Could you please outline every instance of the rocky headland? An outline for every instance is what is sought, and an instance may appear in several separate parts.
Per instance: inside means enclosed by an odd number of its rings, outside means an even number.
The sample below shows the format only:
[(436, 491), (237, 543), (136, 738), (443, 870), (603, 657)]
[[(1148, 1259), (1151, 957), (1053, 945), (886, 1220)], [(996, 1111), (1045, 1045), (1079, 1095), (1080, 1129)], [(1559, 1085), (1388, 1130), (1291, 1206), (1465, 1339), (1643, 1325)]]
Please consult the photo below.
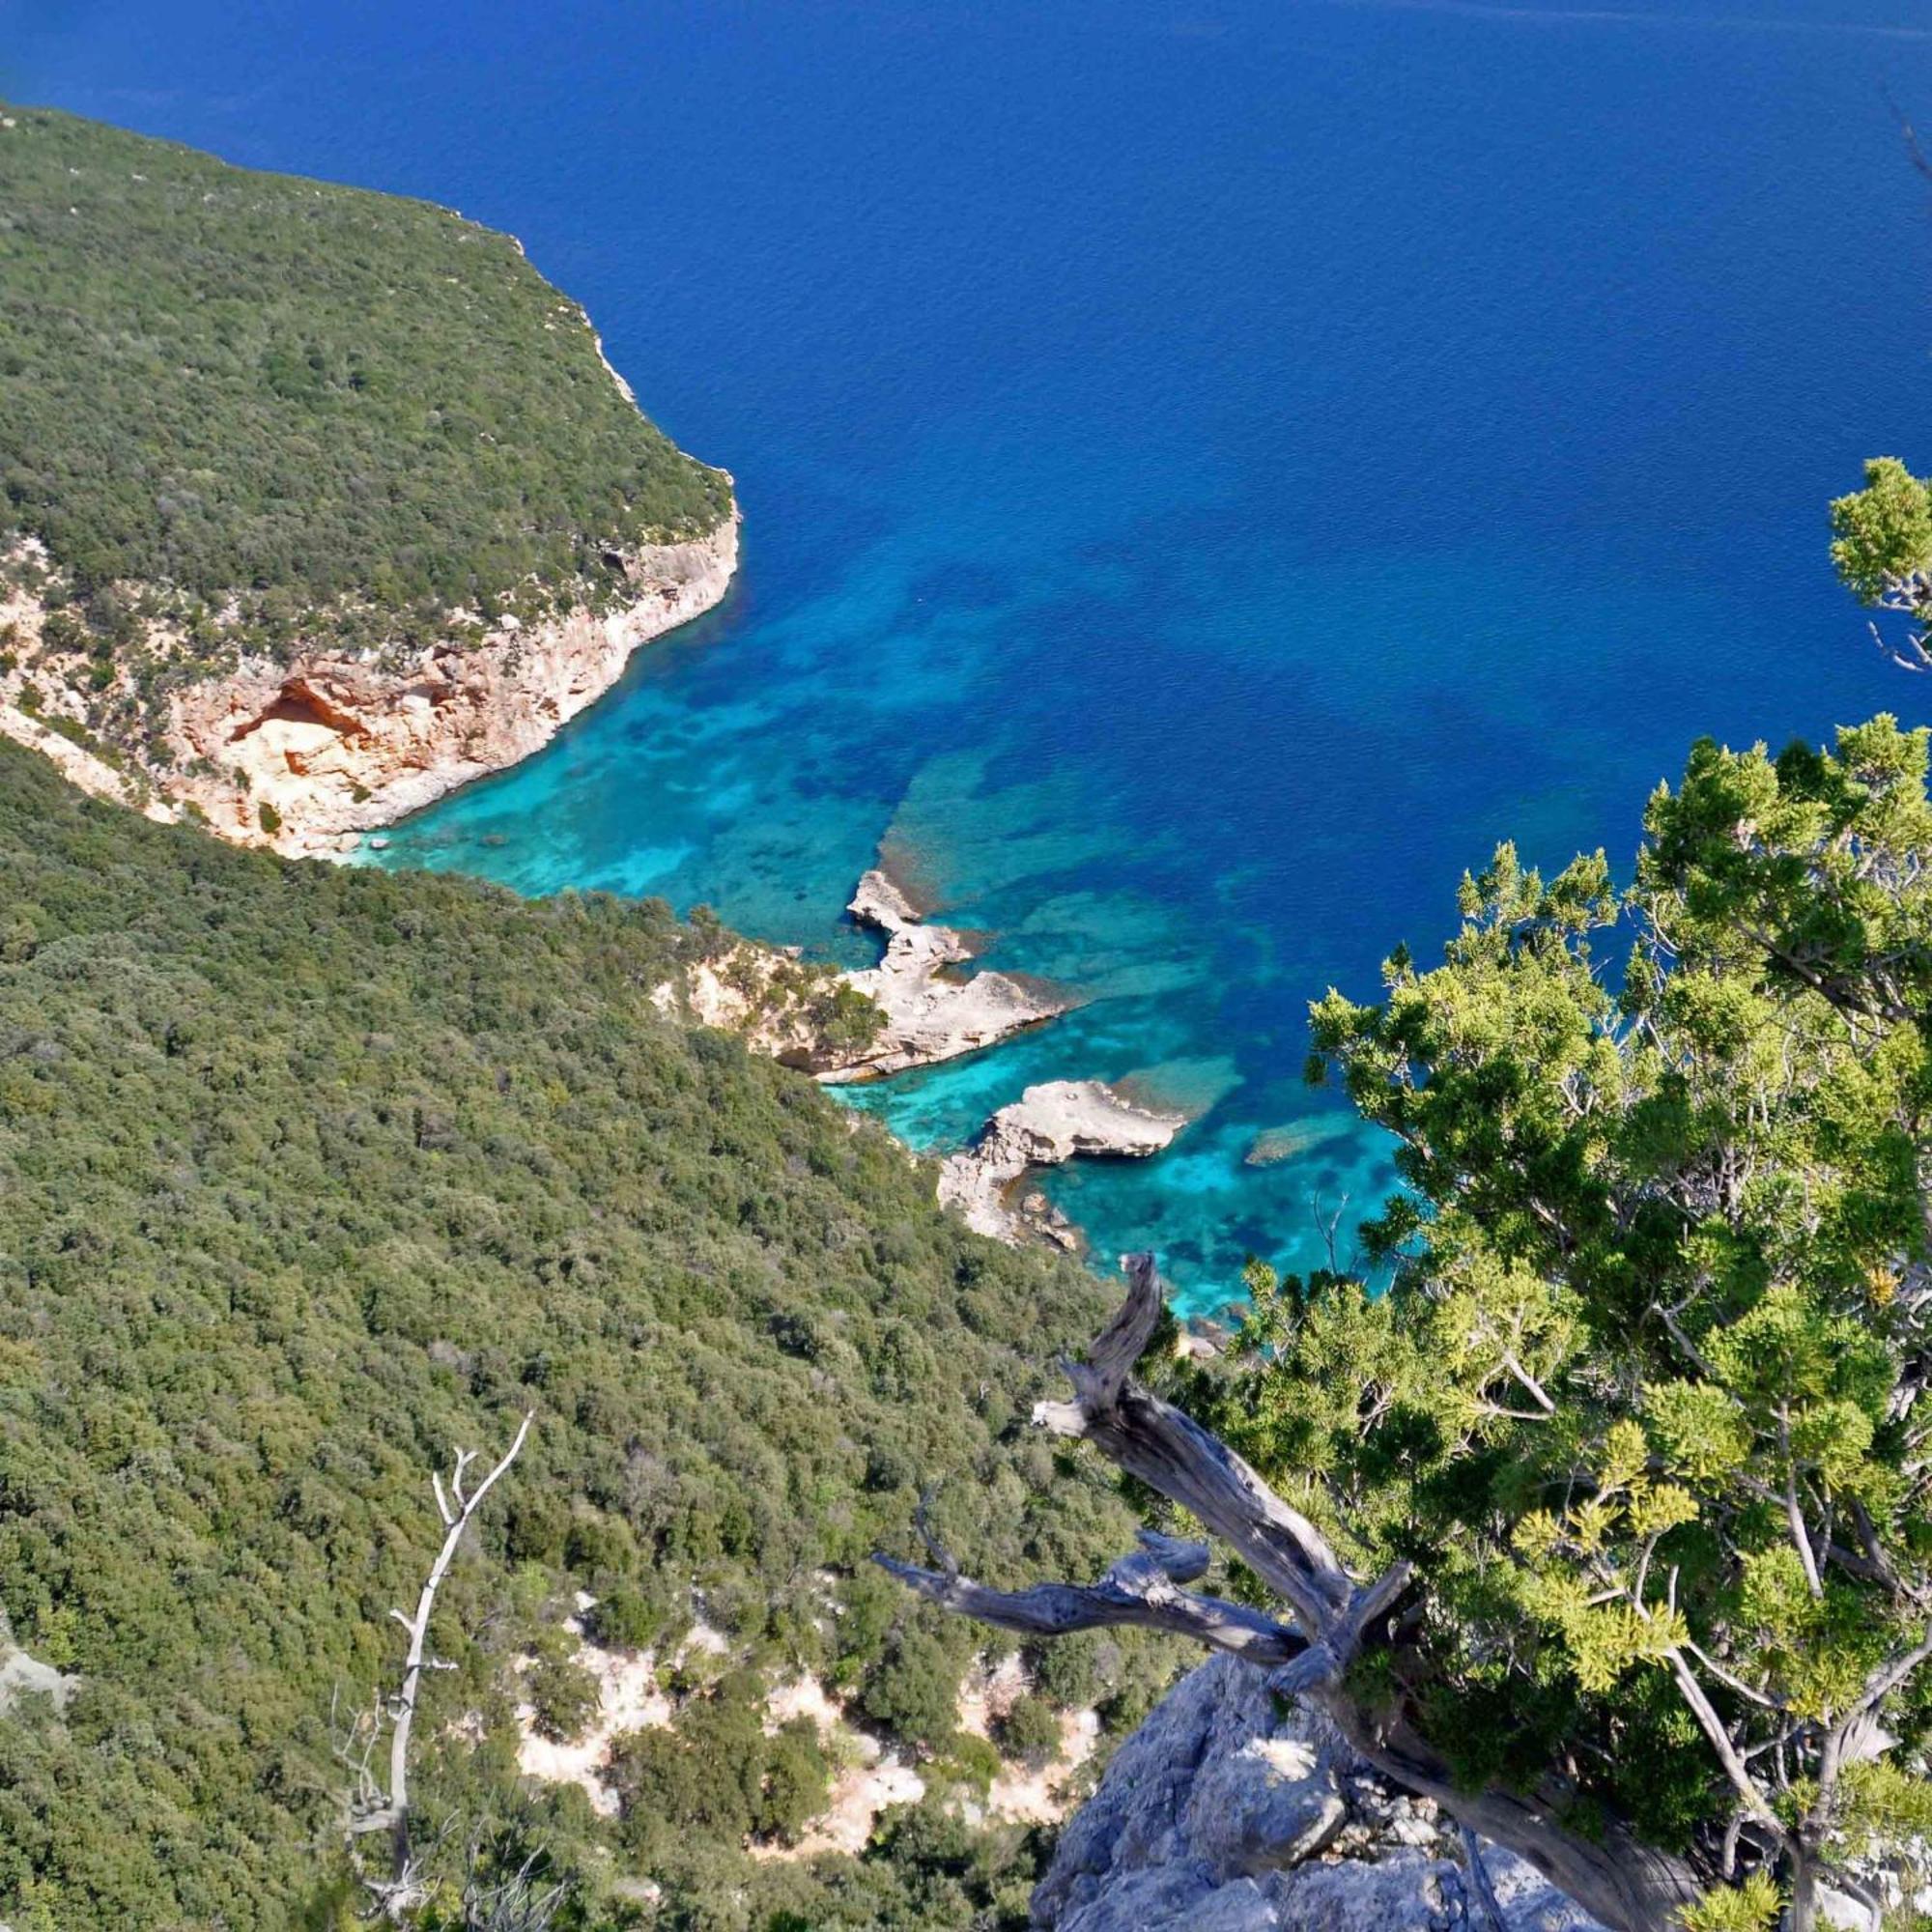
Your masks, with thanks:
[[(113, 742), (89, 722), (137, 682), (127, 668), (101, 692), (47, 673), (50, 601), (19, 582), (0, 596), (0, 628), (12, 640), (0, 677), (0, 731), (51, 756), (74, 783), (164, 819), (190, 816), (235, 843), (267, 845), (288, 856), (341, 856), (367, 831), (388, 824), (457, 787), (527, 757), (614, 683), (636, 648), (713, 609), (726, 593), (737, 563), (739, 520), (735, 511), (707, 535), (690, 541), (639, 546), (618, 559), (625, 589), (609, 609), (582, 603), (526, 622), (509, 614), (475, 637), (458, 630), (405, 653), (332, 649), (324, 615), (312, 624), (315, 641), (278, 658), (242, 658), (221, 674), (183, 682), (168, 696), (157, 743)], [(163, 625), (151, 641), (163, 660), (170, 645)]]
[[(810, 1072), (826, 1085), (869, 1080), (978, 1052), (1068, 1010), (1078, 1002), (1068, 993), (995, 971), (962, 974), (955, 970), (974, 955), (961, 933), (927, 920), (883, 867), (866, 872), (847, 908), (855, 923), (885, 934), (885, 951), (878, 966), (850, 972), (800, 961), (795, 952), (737, 938), (686, 969), (680, 993), (690, 1018), (740, 1034), (754, 1050)], [(674, 1003), (668, 988), (662, 1005)]]
[(1140, 1107), (1101, 1081), (1082, 1080), (1045, 1083), (1027, 1088), (1020, 1099), (997, 1111), (970, 1147), (948, 1157), (941, 1167), (937, 1190), (942, 1203), (958, 1208), (971, 1227), (995, 1237), (1014, 1242), (1031, 1230), (1070, 1248), (1078, 1241), (1068, 1224), (1041, 1202), (1014, 1206), (1013, 1195), (1030, 1173), (1079, 1157), (1145, 1158), (1164, 1150), (1187, 1123), (1187, 1116)]
[[(845, 972), (803, 961), (791, 951), (735, 938), (686, 966), (677, 981), (659, 988), (660, 1008), (739, 1035), (753, 1050), (812, 1073), (824, 1085), (873, 1079), (981, 1051), (1070, 1009), (1078, 1001), (1065, 991), (992, 970), (961, 974), (974, 950), (957, 930), (929, 921), (914, 899), (882, 867), (865, 873), (847, 908), (856, 923), (885, 934), (885, 951), (877, 967)], [(1072, 1253), (1085, 1248), (1081, 1234), (1041, 1193), (1022, 1191), (1030, 1174), (1079, 1157), (1144, 1158), (1161, 1151), (1187, 1123), (1188, 1115), (1143, 1106), (1098, 1080), (1065, 1080), (1035, 1085), (989, 1119), (972, 1144), (942, 1162), (936, 1190), (975, 1230), (1009, 1243), (1037, 1238)]]
[(885, 952), (877, 967), (847, 975), (848, 984), (879, 1009), (884, 1024), (862, 1057), (819, 1074), (827, 1082), (876, 1077), (933, 1064), (983, 1049), (1070, 1009), (1078, 1002), (1071, 996), (991, 970), (961, 977), (951, 970), (973, 957), (970, 946), (954, 928), (927, 923), (909, 895), (880, 867), (866, 872), (847, 909), (854, 920), (886, 935)]

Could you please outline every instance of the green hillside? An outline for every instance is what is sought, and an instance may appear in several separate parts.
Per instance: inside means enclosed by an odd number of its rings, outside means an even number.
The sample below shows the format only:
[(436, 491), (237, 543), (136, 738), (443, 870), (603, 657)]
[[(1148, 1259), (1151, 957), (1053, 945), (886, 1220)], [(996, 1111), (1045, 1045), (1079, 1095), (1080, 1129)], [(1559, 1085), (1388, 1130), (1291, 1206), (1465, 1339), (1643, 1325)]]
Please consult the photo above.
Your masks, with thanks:
[[(821, 1669), (904, 1738), (947, 1749), (951, 1690), (978, 1634), (924, 1611), (862, 1561), (877, 1541), (903, 1548), (922, 1479), (949, 1478), (937, 1509), (950, 1540), (983, 1575), (1085, 1574), (1128, 1542), (1122, 1506), (1020, 1425), (1054, 1348), (1087, 1332), (1106, 1292), (1074, 1266), (1002, 1250), (945, 1220), (904, 1151), (734, 1041), (662, 1019), (648, 994), (688, 941), (663, 906), (578, 896), (532, 904), (464, 879), (284, 864), (81, 799), (32, 755), (0, 743), (0, 1605), (22, 1645), (80, 1678), (64, 1715), (25, 1698), (0, 1723), (0, 1921), (65, 1932), (187, 1926), (248, 1932), (334, 1919), (344, 1894), (329, 1698), (365, 1696), (400, 1655), (389, 1606), (410, 1601), (440, 1532), (426, 1480), (455, 1443), (500, 1448), (526, 1406), (538, 1422), (438, 1609), (439, 1643), (462, 1667), (431, 1680), (423, 1788), (429, 1806), (507, 1822), (582, 1878), (582, 1924), (625, 1923), (624, 1885), (648, 1872), (668, 1889), (656, 1924), (989, 1925), (1026, 1890), (1015, 1846), (921, 1813), (864, 1862), (753, 1867), (737, 1851), (748, 1831), (785, 1830), (744, 1679), (691, 1698), (676, 1737), (632, 1765), (629, 1815), (604, 1827), (573, 1788), (518, 1798), (504, 1665), (554, 1629), (579, 1588), (619, 1605), (632, 1635), (678, 1633), (696, 1603), (754, 1670)], [(1112, 1652), (1110, 1683), (1124, 1719), (1137, 1696)], [(819, 1766), (789, 1769), (809, 1799)]]
[[(374, 641), (453, 607), (605, 596), (621, 583), (604, 553), (648, 540), (704, 533), (729, 511), (729, 479), (681, 453), (622, 396), (602, 362), (584, 314), (529, 267), (513, 240), (424, 203), (233, 167), (192, 151), (44, 109), (10, 108), (0, 133), (0, 524), (43, 540), (86, 600), (121, 579), (169, 586), (216, 607), (239, 597), (249, 644), (286, 644), (300, 614), (326, 603)], [(87, 617), (109, 633), (127, 619), (112, 600)]]

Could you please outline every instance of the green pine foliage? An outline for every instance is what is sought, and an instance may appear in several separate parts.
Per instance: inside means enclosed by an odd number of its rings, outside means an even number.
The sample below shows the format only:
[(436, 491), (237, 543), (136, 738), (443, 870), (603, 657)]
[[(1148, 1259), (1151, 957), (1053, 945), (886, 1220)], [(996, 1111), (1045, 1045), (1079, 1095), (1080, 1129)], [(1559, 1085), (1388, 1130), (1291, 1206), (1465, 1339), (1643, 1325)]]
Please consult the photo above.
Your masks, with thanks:
[(435, 624), (445, 611), (609, 600), (623, 584), (608, 554), (645, 541), (703, 534), (729, 513), (729, 479), (681, 453), (618, 392), (582, 312), (530, 268), (514, 240), (425, 203), (233, 167), (196, 152), (50, 111), (14, 107), (0, 129), (0, 526), (40, 538), (82, 598), (83, 624), (115, 647), (117, 582), (165, 586), (213, 610), (239, 599), (247, 644), (281, 649), (326, 621), (351, 640), (382, 642)]
[(943, 1532), (980, 1571), (1011, 1579), (1097, 1569), (1130, 1542), (1130, 1517), (1108, 1489), (1073, 1483), (1023, 1422), (1047, 1352), (1090, 1332), (1105, 1293), (1083, 1270), (975, 1238), (935, 1208), (930, 1177), (881, 1132), (728, 1038), (667, 1022), (649, 996), (692, 941), (662, 905), (582, 895), (530, 904), (474, 881), (277, 862), (82, 799), (35, 755), (0, 743), (0, 1605), (24, 1646), (79, 1678), (64, 1714), (27, 1699), (0, 1719), (0, 1919), (67, 1932), (197, 1927), (261, 1932), (327, 1919), (346, 1895), (327, 1715), (392, 1677), (401, 1640), (387, 1611), (413, 1599), (440, 1531), (427, 1478), (458, 1443), (499, 1454), (526, 1407), (538, 1419), (440, 1600), (436, 1643), (460, 1668), (429, 1679), (417, 1783), (428, 1817), (514, 1823), (579, 1885), (579, 1926), (628, 1923), (621, 1886), (650, 1875), (668, 1889), (663, 1924), (993, 1925), (1034, 1871), (1022, 1834), (957, 1840), (940, 1820), (888, 1834), (902, 1850), (797, 1867), (748, 1861), (744, 1836), (799, 1832), (828, 1769), (802, 1732), (765, 1739), (743, 1677), (686, 1687), (678, 1725), (626, 1759), (631, 1788), (656, 1797), (607, 1828), (573, 1788), (518, 1792), (511, 1661), (534, 1649), (540, 1722), (559, 1736), (582, 1725), (587, 1688), (554, 1637), (579, 1588), (603, 1598), (596, 1632), (628, 1646), (675, 1637), (700, 1607), (750, 1672), (816, 1668), (909, 1739), (944, 1743), (974, 1634), (912, 1602), (864, 1559), (878, 1543), (903, 1547), (923, 1479), (958, 1472), (934, 1504)]
[(1927, 736), (1884, 719), (1840, 733), (1832, 752), (1694, 749), (1680, 787), (1655, 796), (1634, 888), (1619, 894), (1600, 853), (1545, 881), (1507, 846), (1463, 888), (1463, 926), (1434, 969), (1398, 952), (1377, 1003), (1330, 995), (1314, 1008), (1317, 1066), (1395, 1137), (1406, 1191), (1364, 1228), (1360, 1268), (1301, 1282), (1257, 1264), (1236, 1369), (1193, 1390), (1227, 1436), (1333, 1532), (1368, 1576), (1402, 1557), (1418, 1565), (1420, 1623), (1398, 1655), (1364, 1662), (1469, 1781), (1567, 1789), (1573, 1826), (1610, 1812), (1717, 1880), (1757, 1872), (1740, 1892), (1715, 1891), (1700, 1924), (1757, 1927), (1832, 1864), (1912, 1834), (1931, 1813), (1927, 1605), (1932, 1599), (1932, 1476), (1925, 1452), (1932, 1123), (1932, 807), (1926, 798)]
[(1864, 489), (1835, 499), (1830, 508), (1833, 537), (1830, 553), (1841, 582), (1867, 605), (1878, 605), (1895, 584), (1917, 578), (1932, 566), (1932, 491), (1895, 457), (1883, 457), (1866, 461)]

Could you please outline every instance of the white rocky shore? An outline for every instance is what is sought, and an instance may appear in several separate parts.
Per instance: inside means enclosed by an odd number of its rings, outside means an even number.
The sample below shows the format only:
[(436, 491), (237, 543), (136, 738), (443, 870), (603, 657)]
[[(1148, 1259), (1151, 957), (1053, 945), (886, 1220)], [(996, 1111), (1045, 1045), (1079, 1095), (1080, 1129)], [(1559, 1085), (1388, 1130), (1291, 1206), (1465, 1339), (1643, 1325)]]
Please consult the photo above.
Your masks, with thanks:
[[(170, 733), (182, 760), (205, 759), (217, 777), (177, 783), (179, 796), (195, 799), (215, 831), (240, 842), (267, 842), (289, 855), (327, 856), (351, 848), (361, 833), (394, 821), (476, 778), (506, 768), (533, 753), (618, 679), (635, 649), (716, 607), (728, 588), (738, 557), (739, 519), (735, 512), (707, 536), (686, 542), (639, 547), (623, 558), (628, 599), (602, 615), (582, 605), (525, 626), (509, 618), (474, 645), (432, 644), (406, 668), (392, 670), (325, 650), (305, 652), (287, 665), (258, 664), (185, 691), (173, 705)], [(272, 837), (261, 829), (264, 803), (281, 821)]]
[(1185, 1115), (1152, 1111), (1136, 1104), (1100, 1081), (1055, 1081), (1028, 1088), (1019, 1100), (996, 1112), (971, 1147), (948, 1157), (941, 1167), (938, 1188), (941, 1203), (959, 1208), (970, 1227), (1008, 1242), (1021, 1239), (1030, 1227), (1069, 1247), (1066, 1225), (1039, 1206), (1014, 1207), (1011, 1196), (1029, 1173), (1081, 1156), (1145, 1158), (1165, 1149), (1188, 1122)]
[(88, 703), (78, 691), (40, 675), (34, 663), (48, 610), (24, 589), (0, 592), (0, 627), (13, 640), (0, 680), (0, 731), (48, 755), (82, 788), (166, 819), (195, 814), (232, 842), (270, 846), (288, 856), (340, 856), (365, 832), (396, 820), (460, 785), (527, 757), (615, 682), (636, 648), (713, 608), (724, 596), (737, 564), (739, 521), (735, 511), (708, 535), (690, 541), (639, 547), (619, 559), (628, 583), (625, 601), (601, 613), (582, 604), (526, 625), (510, 616), (477, 639), (432, 640), (402, 663), (330, 649), (321, 637), (286, 661), (245, 660), (226, 674), (189, 685), (172, 696), (166, 718), (166, 760), (143, 761), (100, 746), (86, 726)]
[[(825, 1085), (867, 1080), (978, 1052), (1069, 1009), (1077, 1003), (1071, 996), (994, 971), (961, 975), (952, 970), (973, 956), (971, 948), (957, 930), (925, 922), (902, 890), (880, 867), (866, 872), (847, 909), (857, 923), (886, 933), (885, 952), (877, 967), (846, 972), (802, 962), (794, 951), (738, 939), (713, 957), (686, 966), (680, 984), (661, 989), (660, 1007), (738, 1035), (756, 1051), (811, 1073)], [(833, 987), (878, 1017), (866, 1037), (826, 1022)]]
[(947, 970), (972, 958), (972, 950), (953, 928), (926, 923), (906, 893), (880, 867), (866, 872), (847, 909), (857, 922), (887, 934), (886, 949), (878, 967), (846, 975), (847, 984), (875, 1003), (884, 1015), (884, 1028), (857, 1059), (818, 1074), (827, 1083), (876, 1077), (979, 1051), (1072, 1009), (1075, 999), (992, 970), (956, 978)]

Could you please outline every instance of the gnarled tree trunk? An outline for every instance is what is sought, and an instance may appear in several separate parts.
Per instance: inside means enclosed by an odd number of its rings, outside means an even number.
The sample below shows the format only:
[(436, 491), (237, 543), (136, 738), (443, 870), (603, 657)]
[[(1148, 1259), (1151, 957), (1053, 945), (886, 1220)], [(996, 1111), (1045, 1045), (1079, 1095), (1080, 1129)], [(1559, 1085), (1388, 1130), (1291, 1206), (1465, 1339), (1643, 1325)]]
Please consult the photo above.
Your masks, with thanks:
[(1449, 1762), (1396, 1707), (1382, 1708), (1350, 1693), (1344, 1679), (1364, 1645), (1389, 1641), (1392, 1611), (1412, 1579), (1406, 1563), (1365, 1584), (1352, 1578), (1320, 1531), (1212, 1434), (1134, 1381), (1129, 1374), (1159, 1321), (1164, 1297), (1151, 1255), (1126, 1257), (1127, 1298), (1083, 1362), (1066, 1364), (1075, 1400), (1037, 1406), (1035, 1423), (1092, 1442), (1118, 1466), (1185, 1509), (1229, 1546), (1290, 1606), (1292, 1621), (1182, 1588), (1208, 1569), (1208, 1547), (1151, 1536), (1091, 1586), (1048, 1582), (1018, 1593), (994, 1590), (966, 1577), (937, 1545), (929, 1570), (880, 1554), (874, 1559), (923, 1596), (946, 1608), (1026, 1634), (1052, 1636), (1101, 1625), (1136, 1624), (1188, 1636), (1266, 1669), (1272, 1689), (1320, 1708), (1373, 1768), (1404, 1791), (1434, 1801), (1462, 1826), (1515, 1852), (1613, 1932), (1674, 1932), (1681, 1908), (1695, 1902), (1704, 1889), (1689, 1862), (1642, 1843), (1613, 1819), (1588, 1837), (1561, 1823), (1566, 1793), (1558, 1784), (1530, 1795), (1492, 1786), (1473, 1793), (1456, 1788)]

